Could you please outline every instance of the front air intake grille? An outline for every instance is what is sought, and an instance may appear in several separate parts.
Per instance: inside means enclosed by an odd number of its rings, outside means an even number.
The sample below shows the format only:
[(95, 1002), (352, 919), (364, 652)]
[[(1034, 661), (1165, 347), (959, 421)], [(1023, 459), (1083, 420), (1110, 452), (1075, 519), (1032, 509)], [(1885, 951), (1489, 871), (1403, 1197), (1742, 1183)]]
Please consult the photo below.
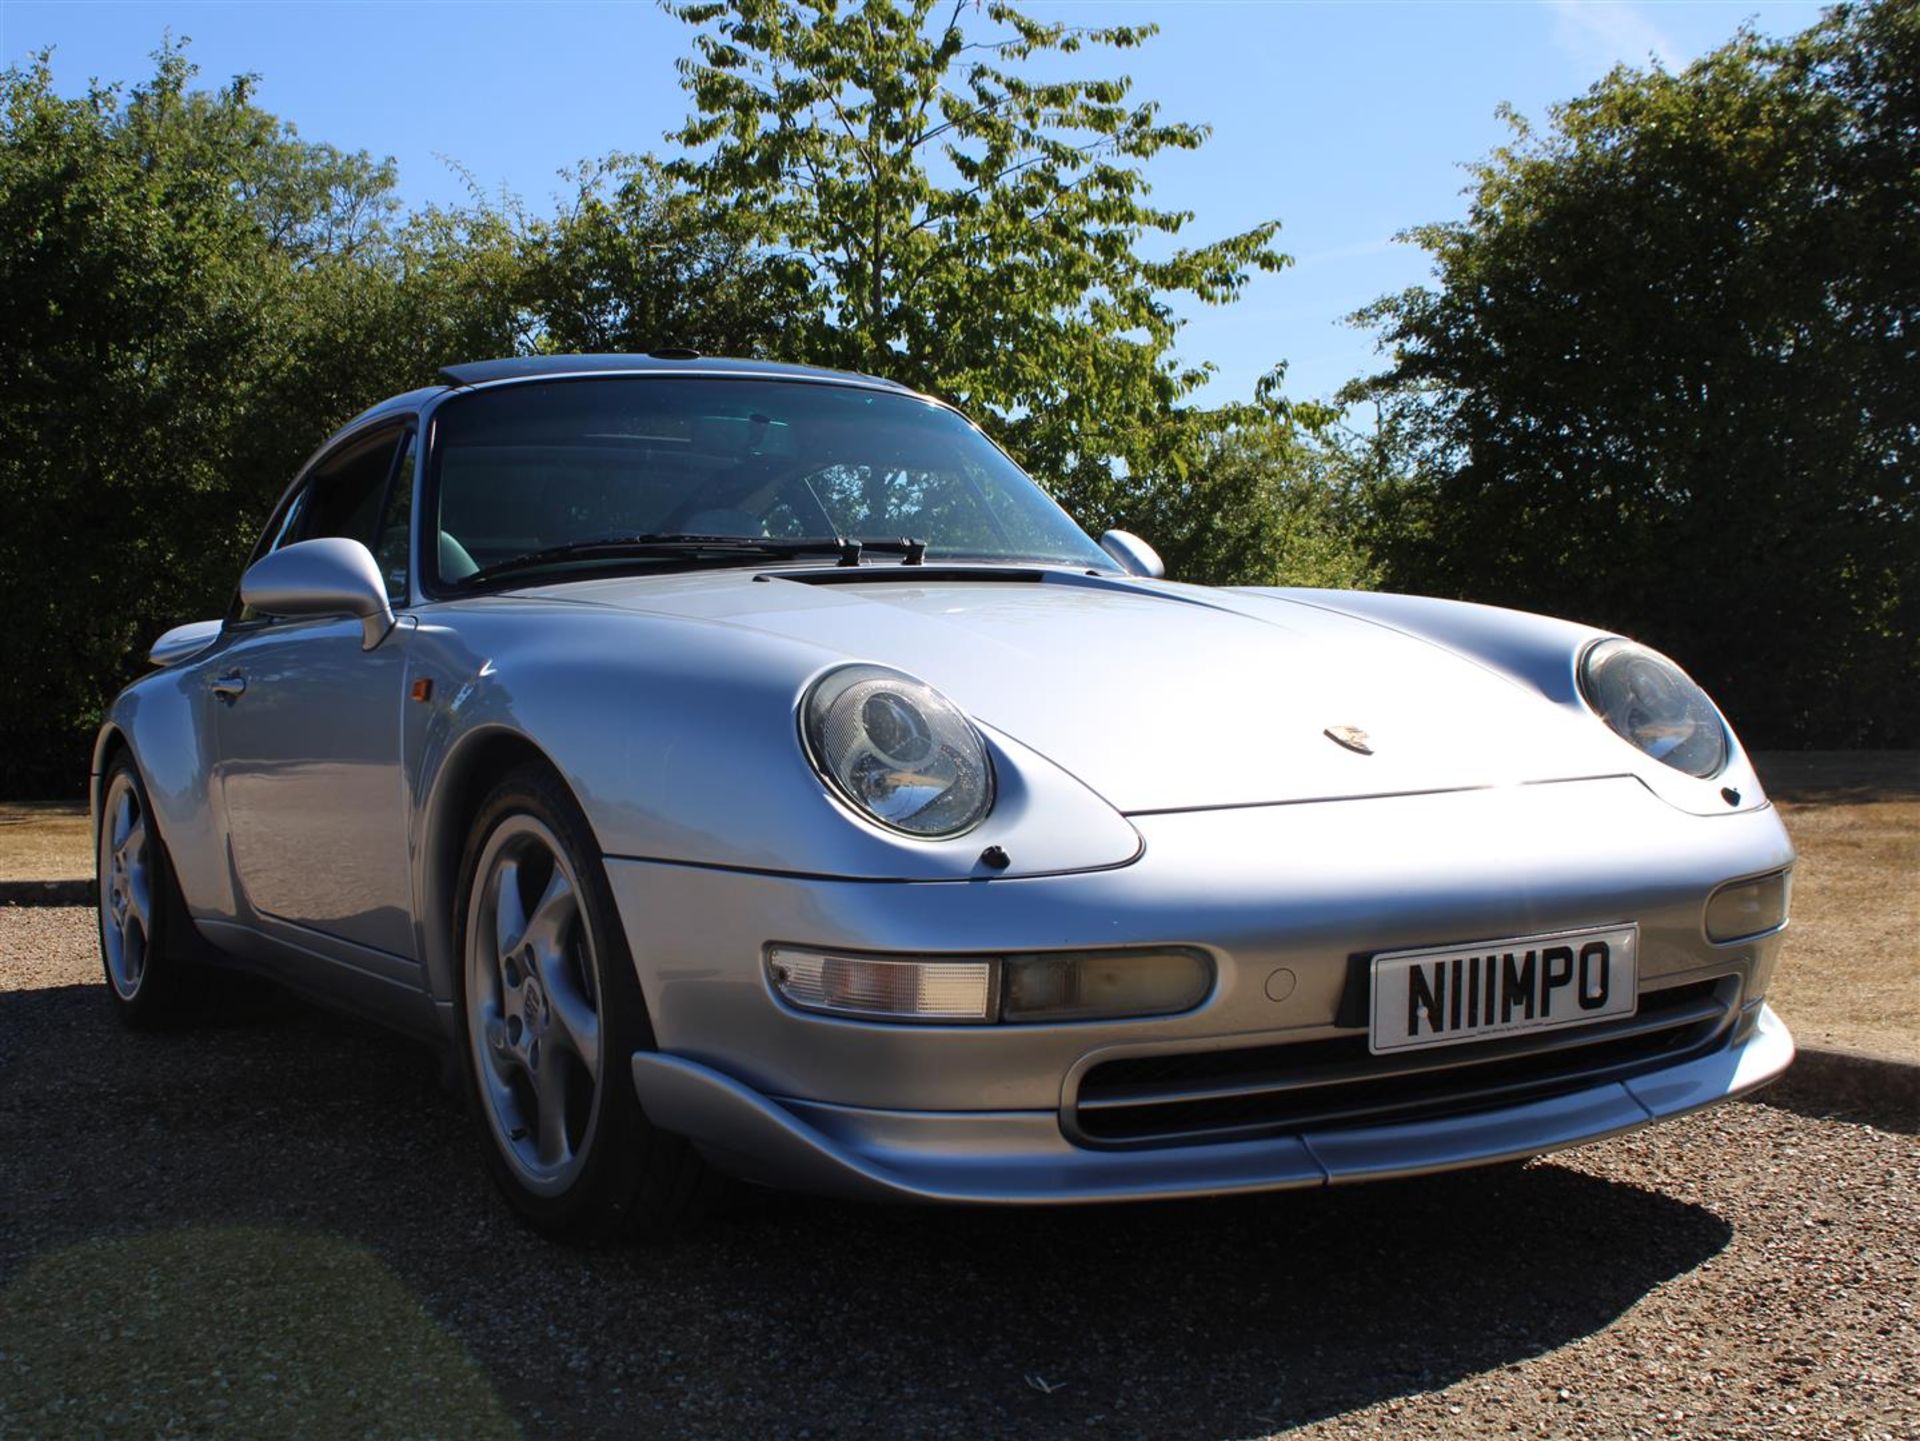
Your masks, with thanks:
[(1282, 1045), (1129, 1057), (1098, 1063), (1086, 1072), (1063, 1118), (1069, 1137), (1088, 1146), (1119, 1147), (1236, 1140), (1315, 1127), (1384, 1124), (1515, 1104), (1625, 1078), (1702, 1055), (1724, 1044), (1738, 995), (1738, 979), (1728, 977), (1642, 993), (1636, 1015), (1578, 1030), (1510, 1038), (1395, 1056), (1372, 1056), (1365, 1034)]

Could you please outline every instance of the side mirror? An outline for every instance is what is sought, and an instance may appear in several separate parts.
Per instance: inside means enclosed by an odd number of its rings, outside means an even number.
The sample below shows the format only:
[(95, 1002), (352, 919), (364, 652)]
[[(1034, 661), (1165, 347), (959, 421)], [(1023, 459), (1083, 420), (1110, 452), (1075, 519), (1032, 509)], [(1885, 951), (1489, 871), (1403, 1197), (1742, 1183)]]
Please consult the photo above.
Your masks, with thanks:
[(268, 554), (249, 568), (242, 577), (240, 591), (245, 606), (280, 619), (349, 615), (362, 621), (363, 649), (371, 650), (383, 640), (395, 623), (381, 576), (372, 554), (360, 541), (331, 537), (294, 543)]
[(218, 638), (222, 629), (222, 622), (217, 620), (190, 623), (172, 628), (156, 640), (148, 654), (149, 662), (158, 667), (166, 667), (188, 659), (204, 650)]
[(1106, 531), (1099, 539), (1100, 546), (1130, 574), (1147, 578), (1164, 578), (1165, 566), (1158, 554), (1147, 542), (1127, 531), (1114, 529)]

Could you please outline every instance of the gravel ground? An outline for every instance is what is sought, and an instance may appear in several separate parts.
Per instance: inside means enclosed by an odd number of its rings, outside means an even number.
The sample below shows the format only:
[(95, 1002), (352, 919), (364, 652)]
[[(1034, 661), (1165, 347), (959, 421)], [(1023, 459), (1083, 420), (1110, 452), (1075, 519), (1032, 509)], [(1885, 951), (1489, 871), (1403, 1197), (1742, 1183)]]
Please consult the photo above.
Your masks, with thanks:
[(411, 1435), (884, 1437), (915, 1435), (1250, 1437), (1302, 1426), (1308, 1436), (1920, 1436), (1920, 1138), (1746, 1103), (1533, 1165), (1344, 1192), (1039, 1214), (867, 1208), (781, 1197), (750, 1199), (673, 1244), (590, 1255), (554, 1248), (517, 1227), (488, 1189), (473, 1132), (425, 1052), (294, 1006), (265, 1009), (187, 1035), (129, 1036), (109, 1018), (86, 911), (0, 908), (0, 1435)]

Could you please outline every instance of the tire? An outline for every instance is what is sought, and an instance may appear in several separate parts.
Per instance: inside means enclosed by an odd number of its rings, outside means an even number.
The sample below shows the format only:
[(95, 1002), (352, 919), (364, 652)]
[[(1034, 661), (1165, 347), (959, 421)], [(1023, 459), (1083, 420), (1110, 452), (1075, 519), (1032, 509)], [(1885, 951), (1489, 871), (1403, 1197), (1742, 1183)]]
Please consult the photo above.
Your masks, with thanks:
[(191, 925), (142, 780), (130, 754), (123, 750), (111, 762), (102, 783), (99, 829), (95, 837), (97, 921), (103, 967), (110, 1001), (121, 1022), (132, 1029), (168, 1029), (195, 1017), (202, 991), (200, 969), (188, 956), (186, 928)]
[(488, 1169), (509, 1203), (532, 1227), (556, 1239), (583, 1246), (664, 1233), (691, 1215), (712, 1174), (687, 1140), (653, 1128), (639, 1106), (626, 1058), (655, 1044), (644, 1000), (590, 825), (566, 786), (544, 766), (527, 765), (507, 775), (483, 800), (464, 849), (454, 923), (457, 1049), (466, 1092), (479, 1114)]

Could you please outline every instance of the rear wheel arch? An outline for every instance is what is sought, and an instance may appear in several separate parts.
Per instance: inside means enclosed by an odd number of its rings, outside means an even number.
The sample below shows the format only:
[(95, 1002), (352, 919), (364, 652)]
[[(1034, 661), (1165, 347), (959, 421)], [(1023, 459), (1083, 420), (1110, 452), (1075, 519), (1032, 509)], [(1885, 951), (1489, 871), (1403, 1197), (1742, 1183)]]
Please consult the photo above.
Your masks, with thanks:
[[(181, 895), (160, 817), (152, 804), (144, 771), (131, 744), (120, 736), (116, 743), (104, 743), (98, 748), (100, 775), (93, 777), (94, 906), (101, 954), (110, 995), (124, 1024), (140, 1029), (171, 1026), (199, 1019), (209, 998), (207, 963), (219, 961), (219, 953), (202, 939)], [(138, 910), (143, 953), (139, 979), (128, 984), (124, 975), (116, 977), (117, 953), (109, 948), (109, 889), (127, 901), (124, 879), (110, 879), (105, 850), (113, 820), (108, 811), (120, 809), (118, 777), (128, 779), (127, 798), (147, 839), (134, 873), (144, 872), (145, 910)], [(111, 875), (125, 878), (118, 856)]]
[[(147, 774), (129, 736), (112, 724), (104, 728), (95, 748), (95, 765), (89, 780), (89, 797), (92, 838), (97, 859), (99, 829), (104, 822), (105, 789), (116, 761), (124, 757), (138, 778), (142, 789), (150, 796)], [(157, 811), (149, 809), (147, 818), (165, 858), (169, 873), (172, 874), (171, 849), (167, 841), (163, 820)], [(183, 904), (179, 908), (182, 919), (187, 915)]]
[[(116, 724), (110, 722), (103, 725), (94, 745), (92, 765), (88, 783), (88, 799), (93, 828), (97, 831), (108, 773), (115, 759), (123, 752), (132, 755), (132, 744), (126, 735)], [(137, 769), (138, 762), (135, 756), (134, 761)]]

